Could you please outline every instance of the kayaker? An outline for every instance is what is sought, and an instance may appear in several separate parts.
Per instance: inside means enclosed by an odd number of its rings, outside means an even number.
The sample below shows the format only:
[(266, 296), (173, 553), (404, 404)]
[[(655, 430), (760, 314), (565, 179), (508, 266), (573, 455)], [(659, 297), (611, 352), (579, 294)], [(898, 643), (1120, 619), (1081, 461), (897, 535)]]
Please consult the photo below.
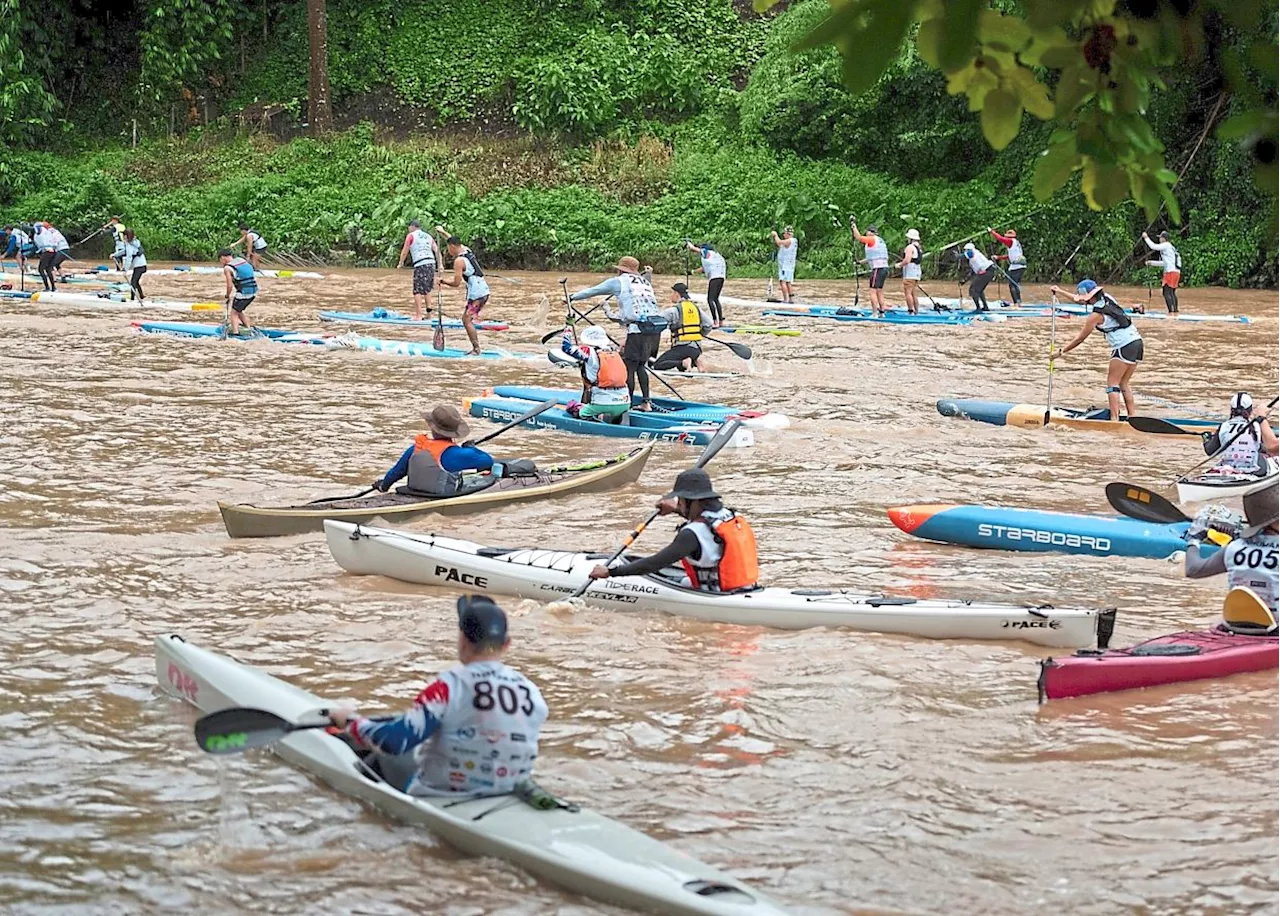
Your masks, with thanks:
[(19, 274), (25, 272), (27, 255), (35, 251), (31, 236), (20, 227), (12, 225), (5, 225), (4, 230), (7, 236), (6, 250), (4, 254), (5, 258), (14, 257), (17, 263)]
[(923, 254), (918, 230), (912, 228), (907, 230), (906, 236), (908, 243), (904, 249), (902, 261), (898, 264), (901, 269), (903, 292), (909, 314), (914, 315), (919, 314), (918, 297), (919, 284), (922, 277), (922, 258)]
[(129, 279), (131, 301), (135, 299), (140, 302), (146, 299), (141, 284), (141, 278), (147, 271), (147, 263), (142, 244), (132, 229), (125, 229), (122, 235), (123, 243), (122, 268)]
[(755, 536), (747, 520), (723, 505), (720, 496), (715, 492), (709, 475), (704, 469), (691, 469), (679, 473), (673, 488), (656, 506), (660, 514), (678, 514), (687, 520), (670, 545), (651, 556), (621, 563), (613, 568), (598, 564), (589, 574), (592, 580), (614, 577), (650, 575), (679, 563), (683, 568), (692, 586), (704, 591), (727, 592), (757, 588), (759, 571)]
[(672, 305), (661, 313), (666, 321), (672, 337), (672, 346), (652, 363), (651, 368), (657, 370), (677, 369), (683, 373), (695, 368), (700, 371), (705, 371), (701, 342), (710, 331), (713, 324), (711, 316), (690, 299), (687, 286), (682, 281), (672, 285), (671, 298)]
[(1158, 242), (1152, 242), (1145, 230), (1142, 234), (1142, 239), (1149, 249), (1159, 253), (1159, 259), (1145, 262), (1150, 266), (1158, 266), (1162, 268), (1162, 295), (1169, 313), (1178, 313), (1177, 289), (1179, 285), (1182, 262), (1179, 253), (1169, 240), (1168, 231), (1160, 232)]
[(1206, 556), (1201, 556), (1199, 539), (1188, 544), (1184, 562), (1184, 574), (1190, 578), (1201, 578), (1224, 573), (1228, 575), (1228, 590), (1243, 586), (1253, 590), (1274, 615), (1278, 613), (1277, 603), (1280, 598), (1280, 536), (1277, 520), (1280, 510), (1280, 488), (1270, 486), (1263, 490), (1244, 496), (1243, 503), (1247, 526), (1239, 537)]
[(575, 344), (572, 337), (572, 327), (566, 327), (562, 341), (561, 350), (579, 362), (583, 383), (583, 403), (576, 407), (576, 416), (583, 419), (597, 419), (603, 422), (616, 423), (630, 409), (631, 396), (627, 386), (627, 367), (603, 328), (591, 326), (583, 330), (579, 343)]
[(865, 246), (865, 258), (870, 271), (868, 284), (873, 316), (883, 317), (885, 312), (883, 288), (888, 276), (888, 252), (884, 240), (878, 236), (878, 227), (874, 225), (868, 227), (866, 236), (861, 234), (852, 215), (849, 223), (854, 238)]
[(1131, 379), (1144, 354), (1143, 339), (1136, 326), (1117, 301), (1092, 279), (1084, 279), (1077, 286), (1076, 293), (1072, 294), (1055, 285), (1050, 287), (1053, 293), (1071, 298), (1075, 303), (1089, 306), (1090, 310), (1078, 335), (1054, 354), (1059, 357), (1079, 346), (1095, 329), (1103, 334), (1110, 349), (1106, 389), (1111, 420), (1121, 419), (1120, 402), (1122, 397), (1128, 416), (1134, 416), (1136, 411)]
[(252, 331), (253, 327), (245, 311), (255, 300), (258, 290), (255, 272), (251, 263), (245, 259), (238, 256), (230, 249), (225, 248), (218, 251), (219, 261), (222, 266), (226, 284), (224, 298), (229, 310), (229, 326), (228, 333), (233, 336), (239, 335), (242, 325), (245, 330)]
[(795, 237), (791, 226), (785, 226), (781, 237), (775, 230), (771, 230), (770, 237), (777, 248), (777, 273), (783, 302), (789, 303), (793, 302), (792, 288), (795, 272), (798, 249), (798, 242)]
[[(478, 334), (473, 322), (490, 299), (490, 290), (482, 268), (472, 250), (463, 244), (459, 237), (451, 235), (446, 238), (446, 248), (453, 261), (453, 278), (441, 276), (441, 285), (459, 288), (465, 283), (466, 301), (462, 317), (464, 328), (472, 347), (470, 355), (480, 355), (481, 351)], [(437, 231), (444, 235), (445, 230), (438, 226)]]
[(414, 305), (414, 320), (422, 321), (424, 314), (429, 316), (431, 312), (429, 296), (434, 288), (437, 268), (442, 269), (443, 263), (438, 244), (433, 235), (422, 230), (420, 222), (415, 219), (408, 223), (408, 233), (405, 238), (397, 265), (397, 269), (402, 268), (408, 258), (413, 269), (412, 286), (412, 293)]
[(650, 383), (647, 364), (658, 355), (661, 344), (661, 334), (667, 327), (667, 321), (661, 315), (650, 280), (641, 272), (639, 260), (630, 256), (623, 256), (615, 266), (616, 276), (605, 280), (597, 285), (574, 293), (570, 298), (571, 303), (601, 296), (616, 297), (620, 310), (614, 314), (606, 301), (604, 309), (607, 316), (625, 325), (628, 332), (621, 353), (628, 372), (627, 385), (630, 396), (634, 399), (637, 382), (641, 393), (641, 402), (636, 409), (651, 412)]
[(974, 300), (975, 311), (989, 311), (989, 305), (985, 293), (985, 289), (996, 272), (994, 262), (970, 242), (964, 246), (964, 255), (973, 274), (969, 287), (969, 295)]
[(268, 249), (268, 243), (259, 233), (245, 222), (241, 221), (237, 224), (241, 235), (240, 242), (245, 246), (245, 256), (256, 272), (261, 269), (261, 258)]
[(419, 434), (388, 472), (372, 485), (382, 492), (386, 492), (401, 479), (407, 477), (406, 486), (410, 495), (454, 496), (472, 488), (463, 485), (462, 472), (497, 470), (492, 480), (475, 481), (486, 486), (500, 477), (501, 469), (489, 454), (468, 441), (458, 444), (457, 440), (468, 435), (471, 429), (456, 408), (446, 405), (439, 405), (422, 415), (428, 426), (428, 434)]
[(536, 685), (501, 660), (510, 644), (507, 616), (488, 596), (464, 596), (457, 599), (459, 664), (443, 672), (418, 692), (409, 710), (392, 718), (367, 718), (345, 708), (329, 713), (333, 726), (357, 746), (374, 751), (366, 761), (391, 785), (406, 794), (423, 796), (508, 794), (531, 776), (538, 754), (539, 733), (549, 710)]
[(1231, 468), (1247, 472), (1259, 471), (1267, 466), (1264, 457), (1276, 457), (1280, 452), (1280, 444), (1274, 431), (1266, 420), (1269, 410), (1255, 410), (1252, 396), (1246, 392), (1239, 392), (1231, 398), (1229, 418), (1221, 423), (1216, 431), (1205, 436), (1204, 446), (1207, 454), (1213, 455), (1221, 452), (1216, 467)]
[(1017, 238), (1017, 232), (1013, 229), (1009, 229), (1004, 235), (989, 227), (988, 232), (1001, 244), (1008, 250), (1006, 254), (997, 256), (996, 260), (1007, 259), (1008, 263), (1006, 274), (1009, 281), (1009, 288), (1012, 301), (1015, 306), (1021, 305), (1021, 279), (1027, 267), (1027, 262), (1021, 245)]
[(127, 228), (121, 221), (121, 216), (112, 216), (106, 224), (102, 227), (102, 231), (107, 232), (113, 242), (113, 250), (111, 259), (117, 270), (125, 272), (124, 262), (125, 252), (125, 233)]
[(727, 265), (722, 255), (708, 241), (697, 245), (686, 239), (686, 246), (689, 250), (698, 252), (701, 260), (701, 269), (707, 279), (706, 302), (712, 321), (712, 327), (719, 328), (723, 322), (724, 318), (720, 297), (727, 274)]

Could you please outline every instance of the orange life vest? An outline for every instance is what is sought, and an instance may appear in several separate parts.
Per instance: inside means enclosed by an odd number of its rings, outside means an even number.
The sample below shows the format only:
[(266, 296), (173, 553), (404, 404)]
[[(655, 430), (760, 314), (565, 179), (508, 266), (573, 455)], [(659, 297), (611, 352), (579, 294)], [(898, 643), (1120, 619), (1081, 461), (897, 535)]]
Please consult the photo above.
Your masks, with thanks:
[(691, 582), (704, 589), (728, 592), (757, 586), (759, 575), (757, 544), (753, 530), (748, 521), (735, 513), (731, 518), (711, 524), (703, 520), (699, 523), (707, 525), (716, 541), (721, 547), (721, 557), (714, 573), (714, 581), (708, 581), (708, 569), (695, 566), (688, 558), (681, 561)]
[(597, 349), (596, 354), (599, 360), (599, 369), (595, 387), (607, 389), (614, 388), (624, 388), (627, 384), (627, 370), (620, 354), (613, 350)]
[(427, 434), (418, 434), (415, 439), (414, 444), (415, 453), (424, 450), (430, 452), (437, 462), (440, 462), (444, 452), (455, 444), (451, 440), (434, 438)]

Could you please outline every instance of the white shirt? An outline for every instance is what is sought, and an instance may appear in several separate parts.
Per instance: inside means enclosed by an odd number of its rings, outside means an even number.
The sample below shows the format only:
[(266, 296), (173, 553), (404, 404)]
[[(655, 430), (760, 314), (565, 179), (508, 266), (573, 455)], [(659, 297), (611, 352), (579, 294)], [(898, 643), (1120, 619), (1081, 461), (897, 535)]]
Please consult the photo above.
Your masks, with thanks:
[(796, 263), (798, 244), (794, 237), (788, 242), (778, 247), (778, 253), (777, 257), (779, 269), (793, 270)]
[(975, 274), (981, 274), (990, 268), (993, 263), (985, 254), (975, 248), (966, 252), (971, 268)]
[(727, 270), (725, 260), (721, 254), (713, 250), (708, 250), (706, 254), (701, 257), (702, 266), (706, 279), (725, 278)]
[(1171, 242), (1153, 242), (1148, 238), (1143, 238), (1150, 250), (1159, 252), (1161, 265), (1164, 272), (1168, 273), (1175, 272), (1180, 273), (1181, 261), (1180, 256)]
[(1253, 590), (1275, 614), (1280, 598), (1280, 584), (1278, 580), (1280, 560), (1280, 545), (1276, 535), (1262, 532), (1251, 538), (1233, 540), (1224, 547), (1224, 560), (1228, 575), (1228, 588), (1245, 586)]

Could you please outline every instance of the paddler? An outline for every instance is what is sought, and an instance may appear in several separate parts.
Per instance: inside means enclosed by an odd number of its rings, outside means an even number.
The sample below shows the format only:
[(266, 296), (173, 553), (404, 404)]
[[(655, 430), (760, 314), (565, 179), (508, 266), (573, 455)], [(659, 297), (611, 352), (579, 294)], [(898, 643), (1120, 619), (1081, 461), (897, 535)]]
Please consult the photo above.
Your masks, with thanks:
[(989, 227), (988, 231), (996, 241), (1005, 246), (1007, 253), (1003, 255), (997, 255), (996, 260), (1008, 260), (1008, 267), (1006, 271), (1012, 302), (1016, 306), (1021, 304), (1021, 279), (1027, 267), (1025, 255), (1014, 229), (1010, 229), (1004, 234), (999, 233), (993, 228)]
[[(446, 240), (446, 248), (453, 261), (453, 278), (442, 275), (440, 281), (442, 285), (458, 288), (465, 283), (466, 301), (462, 317), (464, 328), (472, 347), (470, 355), (481, 355), (478, 334), (473, 322), (490, 299), (490, 290), (482, 269), (473, 251), (463, 244), (459, 237), (450, 234)], [(445, 234), (443, 227), (437, 225), (436, 231)]]
[(1059, 357), (1079, 346), (1095, 329), (1103, 334), (1110, 349), (1106, 388), (1111, 421), (1121, 419), (1120, 401), (1122, 396), (1127, 415), (1134, 416), (1136, 411), (1131, 379), (1144, 354), (1144, 342), (1132, 320), (1119, 303), (1092, 279), (1084, 279), (1078, 284), (1075, 295), (1055, 286), (1051, 286), (1051, 291), (1059, 295), (1066, 296), (1076, 303), (1088, 306), (1090, 310), (1078, 335), (1054, 354)]
[(120, 216), (112, 216), (100, 231), (106, 231), (114, 243), (111, 259), (117, 270), (125, 272), (124, 262), (125, 248), (125, 240), (124, 235), (127, 228), (122, 222)]
[(132, 229), (125, 229), (123, 233), (123, 246), (122, 269), (129, 278), (130, 291), (130, 299), (141, 302), (146, 299), (141, 284), (141, 278), (147, 271), (147, 262), (141, 241), (136, 236)]
[(35, 250), (31, 236), (20, 227), (11, 224), (3, 227), (7, 237), (7, 244), (4, 258), (14, 257), (17, 263), (18, 271), (20, 275), (25, 271), (27, 255)]
[(698, 253), (701, 261), (701, 269), (707, 279), (706, 301), (714, 328), (720, 328), (724, 318), (720, 297), (727, 274), (727, 266), (724, 258), (709, 241), (697, 245), (686, 239), (685, 243), (687, 249)]
[(885, 306), (883, 288), (888, 276), (888, 253), (886, 243), (878, 234), (878, 226), (870, 225), (865, 236), (859, 232), (855, 219), (851, 215), (850, 226), (854, 238), (865, 246), (865, 259), (870, 271), (868, 286), (873, 316), (883, 317), (885, 313)]
[(614, 577), (650, 575), (679, 563), (683, 567), (691, 586), (705, 591), (726, 592), (749, 590), (757, 587), (759, 570), (755, 536), (747, 520), (724, 506), (707, 472), (699, 468), (679, 473), (673, 488), (656, 506), (660, 514), (677, 514), (686, 519), (671, 544), (651, 556), (624, 562), (611, 568), (599, 564), (589, 574), (592, 580)]
[(222, 266), (226, 284), (224, 298), (229, 310), (229, 335), (239, 335), (241, 326), (248, 331), (253, 331), (253, 326), (246, 313), (247, 308), (252, 304), (258, 292), (256, 275), (251, 263), (245, 259), (236, 255), (231, 249), (223, 248), (218, 253), (219, 261)]
[(47, 221), (38, 221), (35, 225), (33, 242), (39, 258), (37, 268), (44, 289), (51, 292), (56, 291), (56, 285), (61, 273), (56, 269), (60, 263), (59, 256), (61, 252), (60, 245), (65, 246), (65, 238)]
[(413, 268), (412, 291), (414, 306), (414, 320), (422, 321), (424, 314), (430, 316), (431, 310), (429, 297), (434, 288), (437, 268), (443, 271), (443, 262), (438, 244), (433, 235), (422, 230), (420, 222), (416, 219), (409, 222), (408, 229), (396, 268), (402, 268), (408, 258)]
[(245, 256), (256, 272), (261, 269), (261, 258), (269, 248), (268, 244), (261, 234), (244, 222), (242, 221), (237, 225), (241, 235), (239, 242), (245, 246)]
[(627, 387), (627, 367), (603, 328), (589, 325), (582, 333), (579, 343), (575, 344), (572, 337), (572, 327), (566, 327), (562, 342), (562, 351), (579, 362), (583, 383), (583, 403), (575, 408), (575, 415), (583, 419), (593, 419), (616, 424), (631, 407), (631, 394)]
[(1200, 541), (1189, 542), (1184, 561), (1184, 574), (1190, 578), (1201, 578), (1224, 573), (1228, 575), (1228, 590), (1246, 586), (1259, 596), (1274, 617), (1278, 611), (1277, 605), (1280, 594), (1278, 579), (1280, 563), (1280, 529), (1276, 526), (1280, 511), (1280, 489), (1272, 485), (1263, 490), (1243, 496), (1243, 503), (1247, 526), (1239, 536), (1220, 549), (1201, 557)]
[(1213, 455), (1221, 452), (1216, 467), (1237, 469), (1249, 473), (1265, 469), (1267, 465), (1266, 457), (1276, 457), (1280, 452), (1280, 442), (1267, 420), (1269, 411), (1256, 409), (1251, 395), (1246, 392), (1239, 392), (1231, 398), (1229, 418), (1221, 423), (1216, 431), (1205, 436), (1204, 447), (1207, 454)]
[(785, 226), (781, 237), (775, 230), (771, 230), (770, 237), (777, 248), (777, 273), (783, 302), (789, 303), (793, 302), (792, 288), (795, 272), (798, 249), (798, 242), (794, 236), (792, 226)]
[(661, 334), (667, 327), (667, 322), (660, 312), (650, 280), (641, 272), (639, 260), (630, 256), (623, 256), (615, 266), (616, 276), (605, 280), (595, 286), (575, 292), (570, 298), (571, 303), (601, 296), (616, 297), (620, 310), (614, 314), (606, 301), (604, 310), (608, 317), (626, 326), (627, 334), (622, 351), (622, 358), (627, 368), (627, 385), (630, 396), (634, 400), (637, 381), (641, 392), (641, 402), (636, 409), (651, 412), (650, 385), (647, 363), (658, 355), (661, 344)]
[(1162, 293), (1168, 313), (1178, 313), (1177, 289), (1179, 285), (1182, 262), (1179, 253), (1169, 240), (1168, 231), (1159, 232), (1159, 242), (1152, 242), (1145, 230), (1142, 234), (1142, 239), (1149, 249), (1159, 253), (1159, 259), (1145, 262), (1150, 266), (1158, 266), (1162, 268)]
[(677, 369), (683, 373), (695, 368), (699, 371), (705, 371), (701, 342), (710, 331), (713, 323), (711, 316), (690, 298), (686, 283), (678, 282), (671, 287), (671, 301), (673, 305), (661, 313), (668, 325), (672, 339), (672, 346), (652, 363), (650, 367), (655, 370)]
[(470, 428), (456, 408), (448, 405), (439, 405), (422, 415), (428, 426), (428, 434), (419, 434), (390, 470), (372, 486), (385, 493), (398, 481), (407, 476), (406, 486), (410, 495), (447, 496), (457, 495), (465, 490), (461, 475), (466, 471), (496, 471), (494, 480), (501, 475), (501, 467), (496, 464), (493, 457), (470, 441), (457, 442), (470, 433)]
[(441, 673), (421, 690), (406, 713), (390, 718), (365, 718), (346, 708), (329, 713), (333, 726), (357, 746), (374, 751), (366, 761), (394, 788), (418, 796), (510, 794), (531, 777), (537, 756), (540, 730), (548, 715), (548, 708), (536, 685), (502, 660), (510, 644), (507, 616), (488, 596), (463, 596), (457, 600), (459, 664)]
[(996, 272), (994, 262), (970, 242), (964, 246), (964, 256), (973, 274), (969, 288), (969, 295), (974, 300), (975, 311), (989, 311), (989, 305), (985, 295), (985, 289)]
[(918, 230), (911, 228), (905, 233), (908, 242), (903, 251), (903, 257), (899, 264), (901, 271), (903, 292), (909, 314), (916, 316), (919, 312), (918, 297), (919, 285), (922, 278), (922, 258), (923, 254)]

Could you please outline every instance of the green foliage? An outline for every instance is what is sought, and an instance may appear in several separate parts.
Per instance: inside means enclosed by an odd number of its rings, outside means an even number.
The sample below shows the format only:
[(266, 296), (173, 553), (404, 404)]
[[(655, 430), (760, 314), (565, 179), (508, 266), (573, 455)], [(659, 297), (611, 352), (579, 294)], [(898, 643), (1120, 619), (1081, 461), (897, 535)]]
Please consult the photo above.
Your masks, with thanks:
[[(0, 145), (7, 146), (28, 142), (50, 123), (59, 104), (29, 65), (24, 48), (24, 17), (28, 15), (19, 0), (0, 0)], [(0, 159), (0, 187), (10, 179), (4, 159)]]
[(244, 5), (228, 0), (147, 0), (145, 7), (145, 27), (138, 39), (141, 53), (141, 68), (139, 78), (139, 96), (145, 104), (157, 104), (174, 98), (185, 88), (202, 79), (224, 57), (233, 36), (237, 13)]

